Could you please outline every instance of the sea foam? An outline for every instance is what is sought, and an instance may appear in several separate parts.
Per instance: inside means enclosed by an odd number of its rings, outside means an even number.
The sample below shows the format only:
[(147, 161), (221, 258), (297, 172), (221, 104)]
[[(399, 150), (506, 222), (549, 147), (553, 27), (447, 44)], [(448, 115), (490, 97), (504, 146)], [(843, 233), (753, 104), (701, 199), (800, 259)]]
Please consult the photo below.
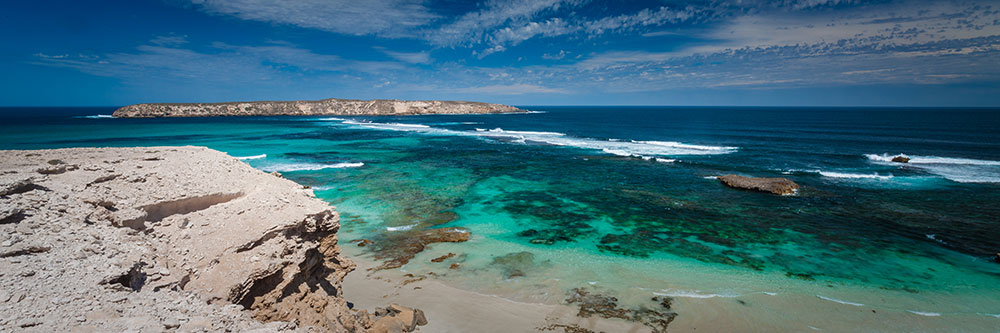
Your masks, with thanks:
[(932, 317), (937, 317), (942, 315), (940, 313), (932, 312), (924, 312), (911, 310), (907, 310), (907, 312), (923, 316)]
[(114, 118), (113, 115), (99, 114), (95, 115), (79, 116), (73, 117), (76, 118), (95, 119), (107, 119)]
[(240, 160), (247, 160), (262, 159), (267, 157), (267, 155), (265, 154), (259, 154), (261, 155), (246, 156), (238, 157), (234, 157)]
[[(907, 166), (925, 171), (956, 182), (967, 183), (1000, 183), (1000, 161), (932, 156), (916, 156), (881, 154), (866, 154), (865, 157), (872, 162), (884, 165)], [(890, 161), (896, 156), (904, 156), (909, 158), (908, 163), (898, 163)]]
[(828, 297), (820, 295), (816, 295), (817, 297), (821, 299), (838, 303), (847, 305), (856, 306), (864, 306), (864, 304), (860, 303), (851, 302), (838, 299), (830, 297)]
[(364, 166), (366, 164), (360, 162), (349, 163), (322, 164), (312, 163), (284, 163), (261, 167), (262, 170), (269, 171), (285, 172), (304, 171), (311, 171), (327, 169), (352, 168)]
[(679, 290), (666, 289), (659, 292), (653, 292), (653, 294), (659, 296), (663, 296), (685, 298), (697, 298), (701, 299), (716, 298), (732, 298), (739, 297), (739, 294), (725, 293), (720, 294), (716, 293), (700, 293), (699, 291)]
[[(737, 151), (739, 147), (696, 145), (677, 142), (657, 141), (634, 141), (615, 139), (599, 139), (576, 137), (557, 132), (518, 130), (511, 130), (500, 128), (489, 129), (477, 128), (473, 131), (463, 131), (438, 128), (419, 124), (380, 123), (353, 121), (349, 120), (342, 123), (372, 129), (414, 132), (435, 135), (447, 135), (480, 137), (498, 139), (513, 143), (537, 143), (597, 150), (613, 155), (642, 158), (651, 160), (657, 157), (683, 155), (704, 155), (725, 154)], [(675, 162), (669, 159), (664, 159), (660, 162)]]
[(410, 230), (414, 227), (418, 225), (416, 222), (415, 224), (393, 227), (386, 227), (386, 230), (391, 232), (394, 231), (405, 231)]
[(891, 175), (867, 174), (858, 174), (846, 173), (827, 171), (817, 171), (821, 176), (833, 178), (863, 179), (871, 179), (886, 180), (891, 179), (895, 176)]

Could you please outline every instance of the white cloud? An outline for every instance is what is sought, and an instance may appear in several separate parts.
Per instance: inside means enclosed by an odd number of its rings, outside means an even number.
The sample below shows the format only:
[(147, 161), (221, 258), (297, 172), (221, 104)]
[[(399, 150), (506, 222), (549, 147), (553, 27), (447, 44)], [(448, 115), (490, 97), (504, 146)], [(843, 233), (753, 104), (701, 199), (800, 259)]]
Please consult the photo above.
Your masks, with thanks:
[(697, 11), (690, 6), (679, 10), (666, 7), (661, 7), (655, 10), (648, 9), (644, 9), (634, 14), (630, 14), (608, 17), (597, 20), (584, 23), (584, 30), (589, 34), (601, 34), (606, 32), (619, 31), (624, 31), (639, 27), (652, 26), (657, 26), (670, 23), (678, 23), (690, 19), (696, 15)]
[(431, 64), (433, 61), (430, 56), (430, 53), (426, 51), (418, 52), (401, 52), (391, 51), (386, 49), (382, 47), (376, 47), (376, 49), (380, 51), (394, 59), (408, 63), (413, 64)]
[(408, 36), (418, 27), (425, 25), (438, 17), (425, 7), (423, 0), (296, 0), (292, 1), (280, 0), (189, 0), (207, 13), (236, 16), (241, 19), (293, 25), (352, 35), (366, 35), (373, 34), (391, 37)]
[(313, 73), (366, 73), (371, 74), (393, 72), (405, 70), (405, 65), (395, 62), (360, 61), (344, 59), (336, 55), (320, 54), (308, 50), (287, 45), (241, 46), (222, 43), (213, 43), (214, 52), (200, 52), (192, 49), (154, 45), (143, 45), (136, 48), (136, 52), (128, 52), (72, 57), (67, 56), (55, 57), (39, 54), (35, 63), (48, 66), (73, 68), (92, 75), (114, 77), (126, 80), (140, 81), (155, 78), (159, 80), (196, 80), (208, 82), (259, 82), (294, 79), (300, 73), (308, 72)]
[(508, 95), (537, 94), (557, 94), (568, 93), (563, 89), (552, 88), (530, 84), (511, 84), (509, 85), (495, 85), (453, 88), (441, 88), (444, 92), (466, 94)]
[(544, 59), (553, 60), (557, 60), (565, 58), (568, 53), (564, 50), (560, 50), (558, 53), (554, 54), (549, 54), (547, 53), (542, 55), (543, 60)]
[(484, 8), (480, 10), (464, 14), (454, 21), (434, 29), (427, 29), (424, 34), (425, 39), (433, 44), (443, 46), (452, 46), (480, 41), (491, 31), (499, 27), (510, 25), (522, 24), (545, 12), (553, 12), (564, 6), (580, 4), (579, 0), (492, 0), (485, 3)]

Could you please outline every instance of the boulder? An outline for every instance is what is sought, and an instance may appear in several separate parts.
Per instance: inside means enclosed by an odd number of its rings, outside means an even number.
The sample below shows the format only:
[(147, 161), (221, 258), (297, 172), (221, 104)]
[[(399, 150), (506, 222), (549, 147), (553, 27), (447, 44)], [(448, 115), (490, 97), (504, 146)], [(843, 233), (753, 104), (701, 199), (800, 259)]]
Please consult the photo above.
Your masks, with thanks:
[(727, 175), (716, 177), (728, 186), (735, 188), (759, 191), (780, 195), (790, 195), (795, 194), (799, 187), (796, 183), (786, 178), (765, 178), (749, 177), (737, 175)]
[(891, 159), (892, 162), (903, 163), (908, 163), (910, 159), (910, 158), (904, 155), (897, 155)]
[(380, 317), (375, 321), (369, 331), (373, 333), (406, 332), (412, 332), (419, 326), (427, 325), (428, 322), (422, 310), (409, 308), (396, 304), (392, 304), (384, 309), (376, 309), (375, 315)]

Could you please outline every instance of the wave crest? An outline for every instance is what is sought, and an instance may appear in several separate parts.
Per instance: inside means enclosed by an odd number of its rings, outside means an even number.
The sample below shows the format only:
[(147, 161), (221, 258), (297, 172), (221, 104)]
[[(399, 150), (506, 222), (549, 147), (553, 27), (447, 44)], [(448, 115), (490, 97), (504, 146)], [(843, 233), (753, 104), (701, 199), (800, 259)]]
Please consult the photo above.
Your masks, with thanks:
[[(363, 122), (349, 120), (342, 123), (372, 129), (414, 132), (435, 135), (467, 136), (503, 139), (513, 143), (539, 143), (558, 146), (566, 146), (587, 149), (599, 150), (609, 154), (650, 159), (665, 156), (688, 155), (702, 155), (725, 154), (737, 151), (738, 147), (698, 145), (664, 141), (643, 141), (612, 139), (596, 139), (570, 136), (564, 133), (539, 131), (507, 130), (502, 128), (487, 129), (477, 128), (473, 131), (464, 131), (439, 128), (418, 124), (383, 123)], [(674, 162), (668, 159), (664, 159), (660, 162)]]
[(247, 160), (262, 159), (267, 157), (267, 155), (265, 154), (259, 154), (261, 155), (246, 156), (238, 157), (240, 156), (234, 157), (240, 160)]
[(313, 171), (326, 169), (353, 168), (364, 166), (365, 164), (361, 162), (347, 162), (343, 163), (328, 164), (308, 163), (289, 163), (277, 164), (261, 167), (262, 170), (269, 171), (285, 172), (306, 171)]
[[(865, 154), (867, 159), (875, 163), (884, 165), (905, 166), (925, 171), (956, 182), (965, 183), (1000, 183), (1000, 161), (932, 156), (909, 156), (902, 154), (897, 155), (881, 154)], [(894, 156), (905, 156), (909, 158), (908, 163), (902, 163), (890, 162)]]
[(861, 179), (872, 179), (885, 180), (892, 179), (894, 176), (890, 174), (890, 175), (868, 174), (859, 174), (845, 173), (825, 171), (817, 171), (821, 176), (833, 178)]

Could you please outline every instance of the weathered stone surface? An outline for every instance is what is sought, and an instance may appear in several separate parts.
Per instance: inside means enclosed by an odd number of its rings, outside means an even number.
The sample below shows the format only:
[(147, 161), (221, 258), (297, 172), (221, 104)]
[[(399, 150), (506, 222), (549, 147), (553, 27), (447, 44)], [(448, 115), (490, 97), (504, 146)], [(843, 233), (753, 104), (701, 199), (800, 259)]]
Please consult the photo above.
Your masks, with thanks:
[(637, 309), (628, 309), (620, 307), (617, 298), (590, 292), (581, 288), (576, 288), (569, 291), (565, 303), (570, 304), (577, 304), (579, 308), (578, 317), (587, 318), (596, 316), (604, 318), (616, 318), (640, 323), (650, 328), (652, 332), (657, 333), (667, 332), (668, 325), (678, 316), (671, 308), (673, 299), (665, 296), (657, 296), (650, 299), (656, 305), (650, 307), (644, 306)]
[[(367, 331), (374, 324), (367, 312), (351, 310), (342, 296), (341, 280), (355, 265), (340, 255), (336, 236), (340, 217), (331, 207), (291, 181), (266, 174), (221, 152), (199, 147), (158, 147), (154, 148), (63, 149), (32, 151), (0, 151), (0, 183), (3, 191), (0, 208), (7, 207), (0, 228), (0, 285), (16, 294), (1, 297), (17, 306), (0, 307), (0, 332), (30, 330), (51, 332), (80, 331), (256, 331)], [(38, 174), (37, 170), (62, 167), (66, 170)], [(23, 321), (5, 321), (1, 318), (23, 318)]]
[(455, 253), (448, 253), (448, 254), (432, 259), (431, 260), (431, 261), (436, 263), (443, 262), (443, 261), (455, 256)]
[(893, 162), (902, 163), (908, 163), (910, 159), (909, 157), (903, 155), (899, 155), (894, 157), (890, 160)]
[(114, 112), (112, 116), (125, 118), (144, 117), (194, 117), (217, 116), (259, 116), (292, 115), (306, 116), (315, 115), (409, 115), (432, 114), (478, 114), (524, 112), (517, 108), (505, 105), (476, 102), (454, 101), (418, 101), (325, 99), (316, 101), (271, 101), (212, 103), (183, 103), (139, 104), (122, 107)]
[(425, 250), (426, 246), (433, 243), (452, 242), (464, 242), (468, 240), (471, 234), (468, 229), (459, 227), (451, 227), (447, 228), (441, 228), (431, 229), (410, 233), (403, 233), (388, 242), (376, 243), (376, 245), (384, 243), (391, 244), (390, 247), (377, 249), (376, 259), (384, 260), (383, 264), (375, 268), (375, 270), (391, 269), (400, 267), (406, 264), (419, 253)]
[(728, 186), (735, 188), (759, 191), (780, 195), (790, 195), (795, 194), (799, 187), (796, 183), (786, 178), (765, 178), (749, 177), (737, 175), (727, 175), (716, 177)]

